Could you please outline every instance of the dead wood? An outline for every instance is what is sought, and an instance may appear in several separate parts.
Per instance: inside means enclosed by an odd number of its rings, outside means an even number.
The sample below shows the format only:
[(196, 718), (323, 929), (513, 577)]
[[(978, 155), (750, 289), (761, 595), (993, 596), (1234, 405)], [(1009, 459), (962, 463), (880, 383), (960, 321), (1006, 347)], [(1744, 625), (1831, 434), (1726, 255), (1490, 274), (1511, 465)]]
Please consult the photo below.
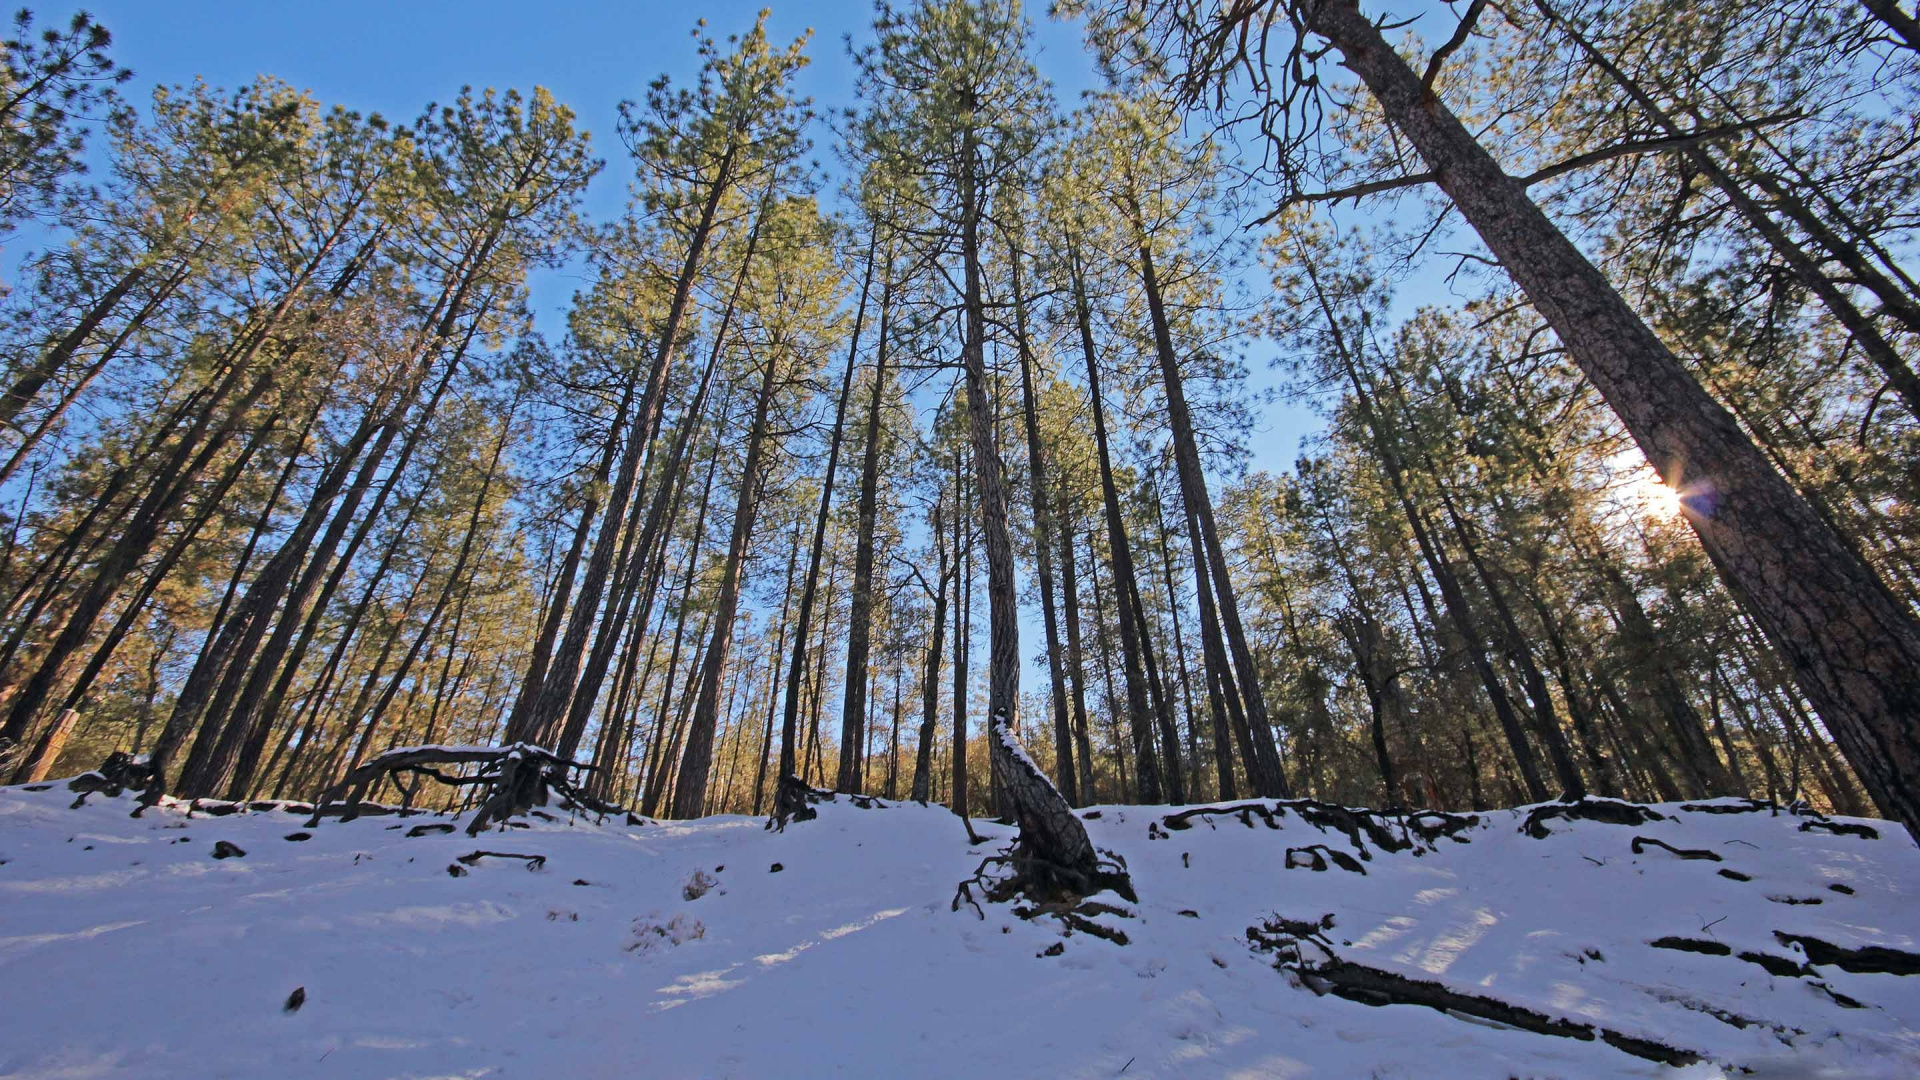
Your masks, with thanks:
[[(1366, 871), (1361, 863), (1348, 854), (1336, 850), (1324, 844), (1315, 844), (1302, 847), (1291, 847), (1286, 850), (1284, 866), (1288, 869), (1305, 867), (1315, 871), (1325, 871), (1329, 860), (1341, 869), (1365, 875)], [(1296, 856), (1300, 856), (1300, 861), (1296, 861)]]
[[(630, 812), (587, 795), (572, 780), (573, 770), (590, 771), (593, 766), (563, 758), (546, 749), (525, 743), (484, 747), (413, 747), (389, 751), (351, 771), (317, 799), (308, 828), (317, 826), (321, 818), (337, 811), (342, 822), (377, 813), (363, 798), (381, 780), (392, 780), (404, 793), (400, 813), (409, 813), (418, 783), (428, 779), (454, 787), (477, 786), (486, 792), (465, 832), (473, 837), (492, 824), (508, 825), (510, 818), (528, 813), (533, 807), (546, 805), (557, 794), (562, 809), (578, 808), (600, 816), (624, 813), (631, 824), (637, 820)], [(435, 766), (477, 766), (471, 775), (444, 772)]]
[(1259, 928), (1248, 928), (1248, 940), (1257, 951), (1276, 955), (1275, 968), (1295, 974), (1306, 987), (1323, 996), (1329, 994), (1370, 1006), (1398, 1004), (1418, 1005), (1461, 1017), (1470, 1017), (1505, 1025), (1533, 1033), (1591, 1042), (1597, 1038), (1632, 1056), (1678, 1067), (1701, 1062), (1701, 1054), (1654, 1040), (1551, 1015), (1499, 998), (1459, 991), (1436, 981), (1419, 979), (1353, 962), (1338, 956), (1320, 931), (1327, 924), (1306, 924), (1277, 917)]
[(1879, 839), (1879, 833), (1874, 827), (1853, 823), (1837, 822), (1822, 818), (1802, 822), (1797, 831), (1808, 832), (1818, 829), (1837, 835), (1855, 836), (1867, 839)]
[(1642, 854), (1647, 847), (1657, 847), (1665, 850), (1684, 860), (1701, 860), (1717, 862), (1724, 861), (1722, 856), (1710, 850), (1702, 849), (1684, 849), (1675, 847), (1659, 839), (1637, 835), (1632, 839), (1630, 847), (1633, 854)]
[(1589, 797), (1577, 801), (1548, 803), (1535, 806), (1522, 821), (1521, 830), (1534, 839), (1543, 839), (1553, 834), (1544, 826), (1546, 822), (1554, 819), (1585, 820), (1614, 825), (1638, 825), (1652, 821), (1665, 820), (1665, 816), (1643, 805), (1616, 800)]
[(1806, 935), (1775, 931), (1774, 936), (1782, 945), (1799, 946), (1810, 963), (1820, 966), (1836, 966), (1851, 973), (1866, 974), (1920, 975), (1920, 954), (1882, 946), (1844, 947)]
[(456, 857), (456, 862), (469, 866), (474, 866), (483, 858), (521, 859), (529, 872), (541, 870), (548, 858), (544, 855), (478, 850)]

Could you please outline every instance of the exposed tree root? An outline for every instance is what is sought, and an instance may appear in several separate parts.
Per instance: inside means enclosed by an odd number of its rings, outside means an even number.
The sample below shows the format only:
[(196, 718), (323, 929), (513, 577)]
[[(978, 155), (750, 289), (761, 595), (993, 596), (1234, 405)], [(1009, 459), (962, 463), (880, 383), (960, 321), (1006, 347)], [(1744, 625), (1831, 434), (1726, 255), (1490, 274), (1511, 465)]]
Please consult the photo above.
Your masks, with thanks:
[[(403, 791), (400, 813), (409, 813), (420, 782), (426, 778), (453, 787), (478, 786), (487, 792), (465, 831), (473, 837), (492, 824), (509, 825), (508, 819), (547, 804), (552, 795), (559, 795), (561, 809), (578, 808), (600, 816), (624, 815), (630, 825), (642, 823), (633, 813), (589, 796), (570, 780), (572, 770), (589, 771), (593, 766), (564, 759), (543, 748), (524, 743), (489, 747), (414, 747), (390, 751), (350, 771), (341, 781), (325, 791), (316, 803), (308, 827), (314, 827), (346, 795), (339, 817), (343, 822), (372, 813), (363, 799), (375, 783), (389, 778)], [(479, 766), (473, 775), (449, 775), (434, 766)]]
[(1683, 803), (1679, 809), (1689, 812), (1724, 815), (1729, 814), (1754, 813), (1765, 810), (1777, 813), (1784, 808), (1771, 801), (1743, 798), (1736, 802), (1703, 804), (1699, 803)]
[(1688, 849), (1678, 848), (1656, 838), (1635, 836), (1630, 845), (1633, 854), (1642, 854), (1647, 847), (1657, 847), (1665, 850), (1684, 860), (1700, 860), (1718, 862), (1724, 861), (1720, 854), (1707, 849)]
[(1715, 956), (1728, 956), (1732, 954), (1731, 947), (1722, 942), (1697, 939), (1691, 939), (1674, 936), (1665, 936), (1649, 942), (1650, 947)]
[[(1276, 808), (1290, 808), (1310, 824), (1323, 831), (1331, 828), (1348, 836), (1361, 859), (1370, 860), (1372, 856), (1364, 841), (1371, 840), (1375, 846), (1388, 853), (1409, 850), (1417, 845), (1404, 821), (1396, 821), (1383, 814), (1367, 808), (1350, 808), (1307, 798), (1276, 802)], [(1397, 835), (1393, 825), (1399, 826)]]
[(1774, 937), (1784, 945), (1798, 945), (1812, 964), (1822, 966), (1836, 966), (1851, 973), (1865, 974), (1920, 975), (1920, 954), (1879, 946), (1851, 948), (1836, 945), (1811, 936), (1775, 931)]
[[(547, 860), (545, 855), (477, 850), (467, 854), (456, 857), (456, 863), (466, 866), (474, 866), (483, 858), (521, 859), (529, 872), (535, 872), (543, 868)], [(466, 871), (460, 869), (456, 866), (449, 865), (449, 874), (453, 876), (465, 876)]]
[(982, 861), (972, 876), (959, 883), (949, 909), (957, 912), (963, 902), (971, 906), (983, 921), (985, 917), (980, 901), (1003, 903), (1022, 897), (1034, 901), (1033, 906), (1013, 909), (1022, 919), (1051, 914), (1072, 928), (1126, 944), (1125, 935), (1109, 928), (1080, 925), (1092, 914), (1128, 914), (1119, 908), (1085, 899), (1103, 891), (1112, 891), (1130, 902), (1138, 903), (1123, 858), (1103, 851), (1091, 874), (1031, 855), (1019, 841)]
[(1774, 976), (1802, 978), (1815, 974), (1808, 966), (1786, 958), (1750, 950), (1738, 952), (1737, 958), (1745, 962), (1759, 966)]
[(1206, 806), (1190, 808), (1161, 818), (1160, 825), (1168, 831), (1184, 831), (1190, 829), (1194, 818), (1210, 818), (1216, 816), (1236, 816), (1244, 826), (1252, 828), (1254, 816), (1260, 817), (1270, 829), (1281, 829), (1278, 818), (1284, 813), (1259, 802), (1250, 802), (1226, 806)]
[(1481, 818), (1475, 814), (1457, 814), (1433, 810), (1427, 810), (1414, 813), (1404, 819), (1405, 824), (1430, 847), (1434, 847), (1442, 836), (1451, 839), (1458, 843), (1470, 843), (1469, 839), (1460, 834), (1478, 826)]
[(1873, 827), (1855, 823), (1837, 822), (1822, 818), (1802, 822), (1798, 831), (1809, 832), (1818, 829), (1836, 835), (1854, 836), (1866, 839), (1879, 839), (1879, 833)]
[(125, 751), (115, 751), (107, 757), (97, 769), (77, 776), (68, 781), (67, 788), (78, 794), (71, 807), (78, 809), (90, 793), (103, 793), (110, 798), (118, 797), (124, 790), (143, 790), (152, 783), (152, 769), (144, 758), (137, 759)]
[(1802, 978), (1815, 974), (1807, 966), (1789, 959), (1755, 951), (1742, 951), (1736, 954), (1730, 945), (1716, 941), (1668, 936), (1648, 942), (1651, 947), (1711, 956), (1730, 956), (1761, 967), (1776, 976)]
[[(1272, 803), (1250, 802), (1218, 806), (1193, 807), (1161, 818), (1156, 825), (1170, 832), (1190, 829), (1195, 818), (1210, 823), (1213, 817), (1234, 816), (1246, 827), (1253, 828), (1256, 816), (1270, 829), (1281, 829), (1280, 819), (1290, 810), (1324, 833), (1330, 828), (1347, 836), (1363, 861), (1373, 858), (1367, 843), (1389, 853), (1425, 848), (1432, 849), (1439, 839), (1446, 836), (1462, 843), (1470, 842), (1460, 834), (1479, 825), (1478, 815), (1428, 810), (1408, 815), (1393, 815), (1365, 808), (1350, 808), (1308, 799), (1291, 799)], [(1149, 836), (1155, 835), (1155, 823), (1150, 823)]]
[(1337, 955), (1321, 932), (1330, 922), (1330, 915), (1318, 924), (1275, 918), (1259, 928), (1248, 928), (1248, 939), (1257, 951), (1274, 954), (1276, 968), (1295, 974), (1306, 987), (1321, 995), (1330, 994), (1374, 1007), (1395, 1004), (1419, 1005), (1460, 1017), (1470, 1017), (1540, 1034), (1591, 1042), (1597, 1039), (1633, 1056), (1673, 1066), (1691, 1065), (1702, 1060), (1701, 1054), (1657, 1041), (1553, 1016), (1497, 998), (1460, 992), (1435, 981), (1419, 979), (1353, 962)]
[[(817, 804), (837, 801), (841, 794), (830, 790), (813, 787), (794, 775), (783, 775), (778, 779), (771, 815), (764, 828), (782, 832), (789, 822), (812, 820), (818, 813), (811, 808)], [(846, 794), (846, 798), (855, 806), (862, 809), (885, 809), (888, 805), (875, 797), (862, 794)]]
[(1296, 848), (1291, 847), (1286, 850), (1284, 866), (1288, 869), (1306, 868), (1316, 871), (1327, 871), (1329, 861), (1344, 870), (1365, 875), (1364, 866), (1350, 855), (1336, 850), (1324, 844), (1314, 844)]
[(1693, 998), (1661, 990), (1649, 990), (1650, 995), (1659, 1001), (1705, 1015), (1737, 1029), (1756, 1027), (1771, 1031), (1784, 1045), (1793, 1046), (1793, 1037), (1806, 1034), (1802, 1029), (1742, 1015)]
[(1553, 834), (1544, 824), (1553, 819), (1586, 820), (1615, 825), (1637, 825), (1659, 820), (1665, 820), (1665, 816), (1645, 806), (1618, 800), (1595, 798), (1586, 798), (1577, 801), (1548, 803), (1535, 806), (1522, 821), (1521, 830), (1534, 839), (1543, 839)]

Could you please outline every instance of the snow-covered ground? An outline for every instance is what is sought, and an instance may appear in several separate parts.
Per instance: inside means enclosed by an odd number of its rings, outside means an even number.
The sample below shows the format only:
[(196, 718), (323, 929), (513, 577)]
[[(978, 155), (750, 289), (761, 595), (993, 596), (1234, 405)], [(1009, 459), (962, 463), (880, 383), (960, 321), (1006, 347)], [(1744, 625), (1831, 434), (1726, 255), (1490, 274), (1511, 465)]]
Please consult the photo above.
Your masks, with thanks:
[[(1849, 972), (1832, 963), (1777, 975), (1742, 952), (1791, 968), (1808, 959), (1776, 931), (1852, 948), (1920, 949), (1920, 853), (1899, 829), (1875, 821), (1879, 839), (1802, 830), (1796, 816), (1659, 809), (1668, 819), (1631, 826), (1556, 820), (1543, 840), (1520, 832), (1520, 815), (1501, 810), (1426, 855), (1373, 851), (1363, 870), (1286, 868), (1285, 849), (1317, 843), (1357, 855), (1349, 839), (1284, 812), (1271, 829), (1259, 817), (1202, 817), (1163, 833), (1164, 808), (1107, 807), (1086, 816), (1095, 843), (1125, 858), (1141, 900), (1096, 920), (1126, 934), (1125, 946), (999, 905), (950, 910), (956, 888), (1013, 830), (981, 823), (993, 843), (970, 848), (960, 824), (942, 808), (831, 806), (777, 834), (744, 817), (630, 826), (556, 820), (502, 833), (407, 836), (427, 816), (319, 824), (280, 811), (190, 818), (177, 807), (130, 819), (131, 799), (94, 796), (77, 811), (66, 789), (0, 789), (0, 1077), (753, 1077), (764, 1076), (1329, 1077), (1920, 1076), (1920, 977)], [(1704, 1055), (1703, 1063), (1677, 1069), (1625, 1053), (1604, 1041), (1550, 1037), (1414, 1005), (1370, 1006), (1314, 993), (1249, 942), (1249, 930), (1277, 916), (1312, 921), (1330, 913), (1326, 941), (1342, 958)], [(456, 858), (479, 849), (545, 855), (543, 867), (485, 857), (455, 877)], [(1720, 863), (1629, 846), (1637, 835), (1722, 855)], [(1651, 946), (1663, 937), (1728, 946), (1727, 956)], [(215, 860), (218, 840), (246, 853)]]

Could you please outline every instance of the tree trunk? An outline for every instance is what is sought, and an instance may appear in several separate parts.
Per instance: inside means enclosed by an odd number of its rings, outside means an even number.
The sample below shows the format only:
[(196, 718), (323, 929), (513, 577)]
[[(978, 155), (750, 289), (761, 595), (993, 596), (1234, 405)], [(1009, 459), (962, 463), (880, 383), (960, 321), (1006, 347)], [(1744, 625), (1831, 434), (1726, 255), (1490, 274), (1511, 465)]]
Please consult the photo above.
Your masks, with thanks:
[(717, 722), (722, 678), (728, 663), (742, 575), (760, 499), (761, 466), (774, 394), (779, 384), (781, 349), (777, 344), (769, 350), (756, 403), (736, 499), (733, 526), (712, 618), (711, 638), (703, 659), (698, 692), (673, 793), (671, 817), (686, 819), (701, 816), (704, 810)]
[(1139, 801), (1149, 805), (1163, 802), (1162, 778), (1154, 745), (1153, 721), (1141, 661), (1143, 622), (1132, 607), (1138, 591), (1133, 587), (1134, 569), (1111, 466), (1097, 356), (1093, 343), (1088, 306), (1076, 258), (1071, 255), (1076, 313), (1086, 367), (1109, 549), (1120, 634), (1128, 718), (1135, 758), (1136, 788)]
[(1077, 558), (1075, 550), (1073, 519), (1063, 492), (1060, 513), (1062, 588), (1067, 645), (1067, 673), (1071, 682), (1075, 747), (1079, 756), (1078, 785), (1079, 806), (1089, 805), (1096, 800), (1091, 742), (1086, 704), (1084, 658), (1077, 581)]
[(612, 568), (629, 503), (634, 497), (640, 462), (665, 396), (667, 376), (691, 300), (693, 287), (712, 235), (722, 197), (731, 189), (737, 148), (731, 141), (711, 180), (676, 281), (674, 294), (658, 335), (653, 361), (624, 445), (619, 468), (568, 625), (528, 720), (528, 729), (543, 736), (558, 733), (569, 708), (595, 621)]
[[(883, 280), (878, 345), (866, 420), (859, 489), (855, 564), (851, 593), (836, 792), (857, 791), (858, 742), (863, 732), (868, 697), (867, 674), (870, 651), (877, 505), (881, 410), (886, 380), (891, 281)], [(861, 297), (856, 309), (855, 328), (836, 414), (830, 469), (835, 465), (848, 398), (851, 393), (860, 330), (871, 280), (878, 234), (877, 224), (870, 239)]]
[(1057, 788), (1036, 767), (1019, 744), (1013, 728), (1018, 707), (1020, 661), (1013, 551), (1000, 461), (996, 450), (984, 360), (986, 325), (982, 288), (978, 228), (985, 207), (976, 182), (983, 171), (971, 124), (965, 128), (960, 160), (960, 245), (964, 271), (965, 331), (962, 350), (968, 393), (968, 412), (988, 568), (989, 620), (989, 749), (1020, 830), (1019, 845), (1030, 860), (1058, 868), (1058, 873), (1090, 881), (1097, 873), (1097, 856), (1083, 826)]
[(1274, 798), (1291, 797), (1261, 686), (1258, 666), (1247, 643), (1236, 594), (1216, 526), (1181, 376), (1150, 245), (1143, 235), (1139, 243), (1140, 269), (1167, 401), (1175, 459), (1183, 496), (1190, 513), (1197, 519), (1225, 637), (1237, 675), (1237, 685), (1257, 756), (1248, 760), (1249, 780), (1259, 794)]
[(1545, 318), (1665, 480), (1684, 492), (1683, 511), (1719, 571), (1790, 665), (1801, 688), (1827, 723), (1882, 813), (1920, 831), (1920, 624), (1867, 565), (1838, 539), (1606, 280), (1432, 93), (1352, 0), (1327, 0), (1311, 10), (1310, 27), (1328, 36), (1398, 129), (1424, 157), (1440, 185)]
[(952, 576), (949, 564), (940, 502), (936, 501), (930, 522), (931, 532), (938, 555), (938, 571), (928, 648), (922, 678), (922, 720), (919, 732), (915, 766), (910, 797), (923, 805), (929, 802), (932, 761), (938, 706), (939, 677), (947, 608), (947, 585)]
[(1029, 479), (1034, 523), (1037, 583), (1042, 602), (1043, 622), (1050, 681), (1049, 686), (1054, 725), (1055, 771), (1061, 793), (1071, 805), (1081, 805), (1073, 762), (1073, 744), (1069, 718), (1054, 591), (1052, 501), (1050, 493), (1047, 458), (1039, 429), (1032, 357), (1027, 332), (1025, 297), (1023, 293), (1019, 253), (1014, 252), (1011, 266), (1017, 349), (1021, 368), (1023, 414), (1029, 463)]
[(785, 639), (789, 630), (794, 581), (802, 522), (796, 518), (793, 538), (790, 542), (779, 628), (768, 662), (767, 707), (765, 735), (756, 771), (752, 811), (757, 817), (762, 811), (765, 788), (765, 777), (774, 729), (774, 716), (780, 688), (779, 679), (781, 661), (785, 654)]

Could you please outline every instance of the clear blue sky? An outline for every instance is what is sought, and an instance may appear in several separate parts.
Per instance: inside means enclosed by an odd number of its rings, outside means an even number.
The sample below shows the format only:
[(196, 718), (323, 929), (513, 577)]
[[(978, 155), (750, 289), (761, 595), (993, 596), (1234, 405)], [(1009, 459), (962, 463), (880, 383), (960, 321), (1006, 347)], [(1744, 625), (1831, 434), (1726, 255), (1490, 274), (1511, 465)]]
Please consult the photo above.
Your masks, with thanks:
[[(463, 85), (523, 89), (544, 86), (577, 113), (608, 165), (588, 194), (585, 210), (595, 218), (611, 218), (622, 205), (628, 169), (613, 127), (619, 100), (639, 97), (648, 81), (663, 72), (684, 81), (698, 66), (690, 31), (700, 16), (716, 36), (748, 28), (761, 7), (771, 7), (770, 34), (780, 41), (812, 29), (811, 66), (802, 74), (802, 86), (823, 113), (852, 105), (853, 69), (844, 40), (866, 40), (873, 8), (863, 0), (711, 0), (682, 4), (645, 0), (318, 0), (93, 0), (85, 5), (114, 35), (113, 55), (137, 73), (127, 96), (142, 101), (154, 85), (203, 80), (230, 88), (267, 73), (314, 94), (319, 101), (407, 121), (428, 102), (450, 100)], [(1066, 105), (1098, 81), (1076, 26), (1046, 19), (1043, 3), (1033, 3), (1038, 61)], [(1252, 442), (1255, 465), (1276, 470), (1292, 463), (1300, 434), (1318, 425), (1303, 408), (1270, 406)], [(535, 278), (533, 303), (543, 329), (554, 331), (576, 283), (564, 269)], [(71, 8), (40, 4), (37, 13), (44, 22), (64, 21)], [(1274, 377), (1257, 358), (1254, 383), (1271, 386)], [(819, 152), (829, 162), (830, 131), (816, 132)]]

